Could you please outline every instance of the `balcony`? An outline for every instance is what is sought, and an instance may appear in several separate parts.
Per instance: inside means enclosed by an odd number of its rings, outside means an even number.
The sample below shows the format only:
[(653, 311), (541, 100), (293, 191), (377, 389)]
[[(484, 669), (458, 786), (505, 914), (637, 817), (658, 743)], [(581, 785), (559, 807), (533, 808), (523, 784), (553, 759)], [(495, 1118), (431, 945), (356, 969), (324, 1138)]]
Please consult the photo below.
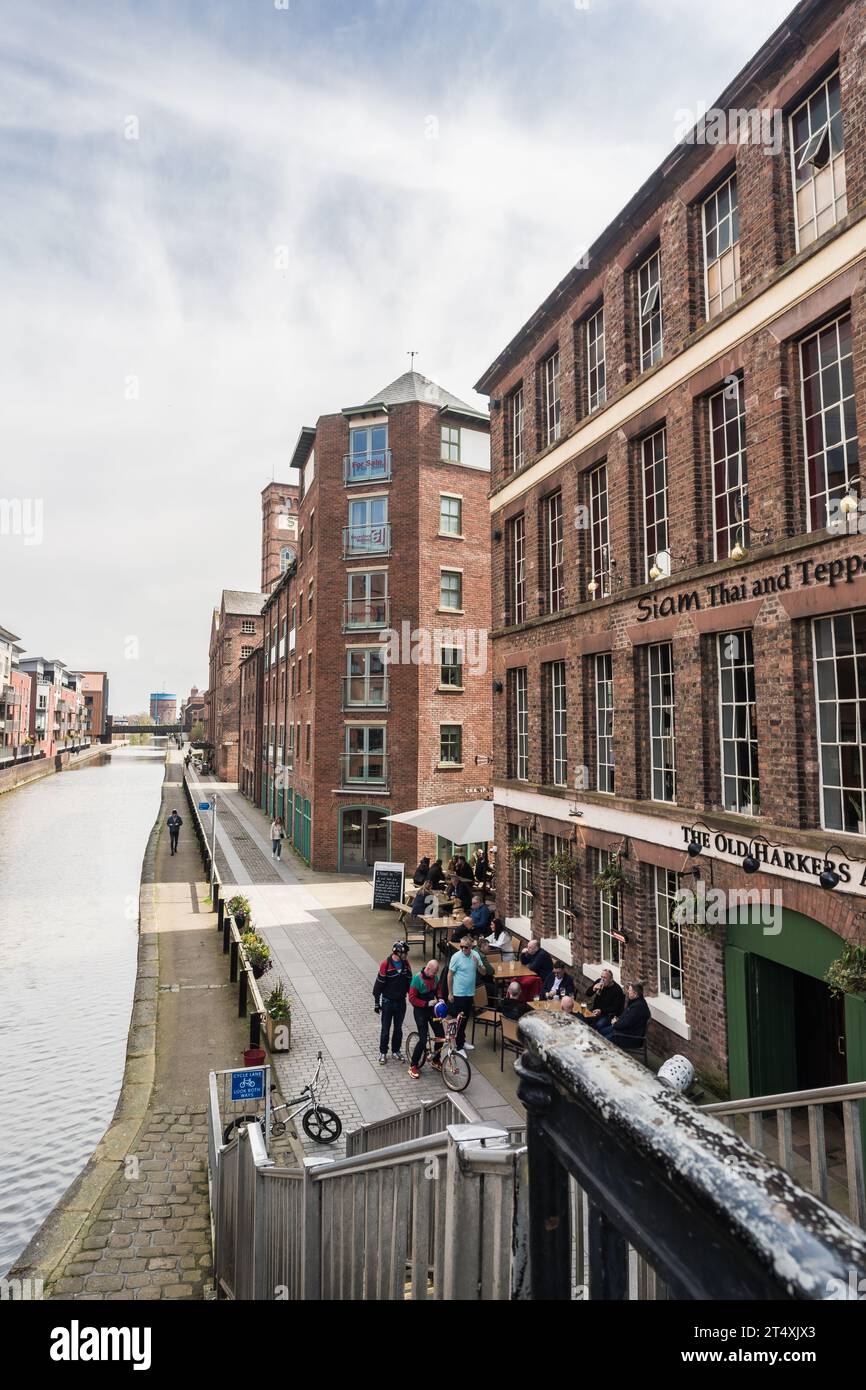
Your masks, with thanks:
[(361, 599), (353, 600), (347, 599), (343, 601), (342, 632), (367, 630), (380, 630), (390, 625), (390, 598), (384, 597), (376, 599)]
[(349, 790), (362, 786), (383, 790), (387, 790), (389, 786), (388, 759), (386, 755), (379, 753), (362, 753), (348, 753), (341, 755), (340, 788)]
[(388, 710), (389, 706), (389, 684), (387, 675), (347, 675), (342, 678), (342, 711), (362, 709)]
[(381, 482), (389, 482), (391, 478), (391, 450), (386, 450), (360, 454), (348, 454), (343, 457), (344, 486), (353, 486)]
[(389, 522), (363, 526), (348, 526), (343, 528), (343, 558), (373, 555), (389, 555), (391, 548), (391, 527)]

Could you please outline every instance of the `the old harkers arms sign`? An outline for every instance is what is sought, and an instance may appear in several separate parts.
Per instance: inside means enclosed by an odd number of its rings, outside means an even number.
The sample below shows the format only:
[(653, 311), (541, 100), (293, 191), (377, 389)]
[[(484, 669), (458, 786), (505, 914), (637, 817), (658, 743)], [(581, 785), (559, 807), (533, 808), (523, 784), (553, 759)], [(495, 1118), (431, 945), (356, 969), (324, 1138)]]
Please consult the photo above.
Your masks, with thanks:
[(715, 582), (706, 586), (703, 591), (696, 588), (675, 594), (669, 594), (660, 599), (648, 594), (637, 601), (638, 622), (661, 618), (689, 611), (715, 608), (801, 587), (825, 584), (832, 588), (841, 583), (849, 583), (861, 576), (866, 577), (866, 555), (853, 554), (828, 561), (816, 562), (809, 559), (786, 564), (775, 573), (750, 580), (745, 578), (738, 583)]
[(704, 851), (712, 847), (719, 856), (740, 863), (749, 852), (764, 866), (798, 875), (816, 878), (828, 864), (838, 875), (842, 884), (866, 888), (866, 863), (850, 862), (833, 855), (827, 856), (809, 851), (802, 852), (771, 845), (760, 840), (732, 836), (722, 831), (712, 831), (696, 826), (680, 825), (684, 846), (696, 841)]

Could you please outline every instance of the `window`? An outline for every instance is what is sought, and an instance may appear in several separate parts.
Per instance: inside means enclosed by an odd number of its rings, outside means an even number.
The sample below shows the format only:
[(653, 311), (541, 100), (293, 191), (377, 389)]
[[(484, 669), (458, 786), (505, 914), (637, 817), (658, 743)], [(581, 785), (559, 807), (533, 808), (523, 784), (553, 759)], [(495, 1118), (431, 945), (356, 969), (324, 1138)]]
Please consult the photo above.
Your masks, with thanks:
[(638, 269), (639, 324), (640, 336), (640, 367), (643, 372), (660, 360), (663, 354), (661, 284), (660, 271), (660, 251), (656, 250)]
[(440, 498), (440, 509), (439, 530), (440, 534), (444, 533), (458, 535), (462, 535), (462, 498), (442, 494)]
[(658, 993), (678, 1001), (682, 998), (683, 978), (683, 954), (682, 925), (675, 920), (679, 886), (677, 873), (656, 866), (654, 872), (658, 970)]
[(589, 589), (590, 597), (602, 597), (610, 594), (611, 586), (609, 544), (607, 470), (606, 464), (601, 464), (590, 471), (588, 481), (590, 521), (590, 585), (596, 586)]
[[(621, 896), (619, 890), (610, 897), (601, 891), (599, 895), (600, 911), (600, 941), (602, 961), (615, 965), (621, 964), (621, 943), (613, 935), (620, 930)], [(610, 851), (598, 850), (598, 872), (616, 862), (616, 855)]]
[[(531, 886), (531, 863), (529, 858), (522, 856), (516, 860), (517, 872), (518, 906), (518, 915), (529, 920), (532, 914), (533, 896)], [(523, 837), (518, 827), (512, 825), (510, 829), (511, 843)]]
[(702, 210), (705, 270), (706, 317), (711, 319), (736, 300), (740, 293), (738, 197), (736, 175), (733, 175), (704, 202)]
[(462, 727), (458, 725), (440, 725), (440, 764), (462, 764)]
[(528, 715), (527, 692), (527, 668), (512, 668), (508, 673), (508, 717), (509, 721), (508, 742), (509, 775), (519, 780), (528, 780)]
[(715, 559), (727, 559), (737, 541), (747, 548), (749, 539), (748, 514), (747, 466), (745, 446), (745, 416), (741, 378), (736, 378), (709, 398), (708, 407), (711, 463), (713, 480), (713, 518)]
[(377, 706), (386, 707), (388, 697), (386, 668), (381, 647), (350, 649), (346, 654), (345, 707), (370, 707)]
[(795, 110), (790, 119), (790, 138), (797, 238), (797, 249), (807, 246), (847, 214), (846, 175), (840, 97), (839, 71), (829, 77)]
[(509, 398), (510, 439), (511, 445), (511, 463), (513, 472), (518, 470), (524, 465), (524, 401), (522, 385), (514, 391)]
[(293, 552), (291, 548), (287, 546), (280, 549), (280, 574), (286, 573), (293, 557)]
[(310, 514), (308, 525), (309, 530), (308, 535), (308, 547), (311, 551), (313, 549), (315, 538), (315, 509)]
[(554, 786), (567, 786), (567, 717), (566, 694), (566, 670), (564, 661), (558, 661), (550, 664), (551, 736), (550, 757), (551, 779)]
[(558, 491), (543, 501), (543, 512), (546, 549), (547, 591), (546, 595), (548, 612), (558, 612), (565, 606), (565, 592), (563, 550), (563, 521), (562, 494)]
[(814, 620), (815, 673), (821, 777), (822, 825), (827, 828), (862, 835), (866, 829), (866, 653), (866, 609)]
[(462, 610), (462, 572), (443, 570), (440, 573), (440, 609)]
[(241, 629), (242, 633), (247, 634), (255, 634), (255, 624), (253, 620), (245, 619), (242, 620)]
[(344, 614), (344, 625), (347, 629), (356, 628), (382, 628), (387, 626), (388, 616), (387, 585), (387, 571), (351, 572), (348, 577), (348, 593)]
[(674, 688), (672, 643), (650, 645), (648, 655), (649, 683), (651, 796), (654, 801), (672, 802), (676, 800)]
[(306, 722), (305, 739), (305, 760), (308, 764), (311, 759), (311, 722)]
[(298, 596), (298, 627), (303, 626), (304, 616), (304, 595), (303, 590), (300, 590)]
[(346, 751), (344, 757), (344, 774), (346, 782), (374, 782), (383, 783), (387, 780), (385, 756), (386, 744), (386, 730), (380, 726), (349, 726), (346, 730)]
[(253, 652), (254, 648), (250, 646), (241, 646), (241, 660), (248, 658)]
[(310, 651), (307, 655), (307, 690), (311, 692), (313, 685), (313, 661), (312, 652)]
[[(388, 427), (386, 423), (372, 426), (352, 428), (350, 432), (350, 453), (346, 460), (345, 483), (356, 484), (382, 480), (390, 478), (390, 453), (388, 449)], [(309, 545), (313, 544), (312, 526)]]
[(613, 743), (614, 719), (612, 680), (612, 653), (599, 653), (595, 659), (596, 718), (596, 787), (598, 791), (613, 793), (615, 784)]
[(806, 461), (809, 528), (815, 530), (828, 526), (836, 517), (839, 502), (859, 473), (859, 458), (853, 377), (850, 318), (845, 316), (827, 325), (800, 343), (803, 421)]
[[(572, 918), (571, 914), (572, 898), (572, 883), (570, 878), (561, 878), (555, 873), (554, 879), (555, 935), (567, 938), (572, 929)], [(553, 854), (571, 854), (571, 845), (566, 839), (559, 837), (553, 837)]]
[(757, 815), (759, 808), (758, 752), (755, 710), (755, 688), (752, 634), (750, 630), (719, 634), (718, 641), (720, 685), (721, 748), (722, 760), (722, 801), (724, 809), (749, 815)]
[(507, 597), (507, 617), (509, 622), (516, 624), (522, 623), (526, 616), (525, 565), (525, 525), (524, 516), (520, 515), (512, 519), (507, 525), (509, 574), (509, 591)]
[(545, 427), (545, 443), (549, 445), (559, 439), (561, 431), (561, 405), (559, 391), (560, 365), (560, 355), (558, 349), (547, 357), (543, 364)]
[(308, 595), (308, 620), (311, 620), (313, 615), (313, 584), (311, 580)]
[(460, 463), (461, 453), (460, 447), (461, 441), (461, 432), (459, 427), (443, 424), (440, 428), (440, 460), (456, 463)]
[(644, 504), (645, 576), (649, 580), (649, 571), (658, 553), (668, 550), (668, 512), (666, 446), (666, 429), (662, 427), (643, 440), (641, 445)]
[(352, 500), (349, 505), (349, 522), (344, 539), (344, 548), (349, 554), (387, 552), (390, 547), (390, 528), (388, 524), (388, 500), (385, 496)]
[(604, 312), (602, 307), (588, 320), (586, 328), (587, 342), (587, 381), (588, 409), (590, 413), (605, 403), (606, 397)]
[(440, 656), (440, 686), (449, 689), (463, 689), (463, 653), (461, 649), (452, 647), (443, 647)]

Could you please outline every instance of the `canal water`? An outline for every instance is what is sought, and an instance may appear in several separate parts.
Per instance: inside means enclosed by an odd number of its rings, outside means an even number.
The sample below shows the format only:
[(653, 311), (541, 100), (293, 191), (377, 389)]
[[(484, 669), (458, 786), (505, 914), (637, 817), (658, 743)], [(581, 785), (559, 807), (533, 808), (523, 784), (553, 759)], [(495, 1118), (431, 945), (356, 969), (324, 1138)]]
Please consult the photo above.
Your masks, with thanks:
[(91, 1154), (112, 1118), (123, 1074), (137, 963), (139, 886), (143, 856), (160, 804), (165, 752), (155, 747), (118, 748), (96, 761), (0, 796), (0, 1209), (0, 1275), (5, 1274)]

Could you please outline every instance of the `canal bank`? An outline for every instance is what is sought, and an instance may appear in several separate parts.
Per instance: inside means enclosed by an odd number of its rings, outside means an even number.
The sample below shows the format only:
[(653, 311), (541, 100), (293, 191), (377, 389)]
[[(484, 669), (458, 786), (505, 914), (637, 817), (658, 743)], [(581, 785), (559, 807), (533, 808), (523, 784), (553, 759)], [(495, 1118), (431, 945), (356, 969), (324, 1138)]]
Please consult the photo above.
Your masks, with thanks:
[(176, 856), (171, 856), (164, 822), (175, 805), (184, 815), (180, 753), (169, 751), (158, 816), (145, 853), (140, 892), (138, 966), (123, 1081), (113, 1119), (91, 1157), (19, 1259), (10, 1277), (43, 1281), (46, 1297), (96, 1299), (203, 1298), (212, 1273), (207, 1189), (206, 1096), (209, 1070), (238, 1064), (247, 1040), (228, 982), (197, 846), (187, 817)]
[(52, 757), (22, 761), (0, 769), (0, 794), (29, 785), (34, 782), (87, 764), (107, 754), (112, 750), (129, 746), (125, 740), (111, 745), (94, 744), (76, 753), (63, 750)]

